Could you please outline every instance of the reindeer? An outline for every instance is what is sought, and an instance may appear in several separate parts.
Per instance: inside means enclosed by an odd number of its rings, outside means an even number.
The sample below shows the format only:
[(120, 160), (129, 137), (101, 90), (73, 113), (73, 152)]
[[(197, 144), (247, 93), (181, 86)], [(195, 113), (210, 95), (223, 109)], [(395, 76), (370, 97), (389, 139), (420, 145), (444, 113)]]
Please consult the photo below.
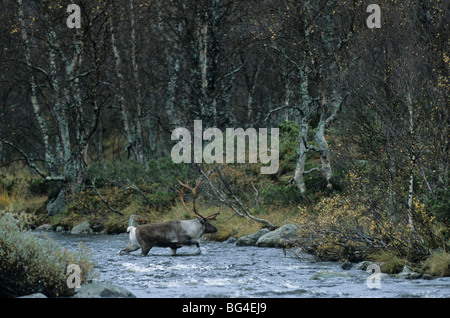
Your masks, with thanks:
[[(142, 225), (135, 227), (130, 225), (126, 231), (130, 233), (129, 242), (125, 249), (121, 250), (118, 254), (123, 255), (138, 250), (140, 247), (143, 256), (147, 255), (153, 246), (164, 247), (170, 247), (172, 255), (176, 255), (176, 250), (181, 247), (186, 245), (190, 246), (195, 245), (201, 253), (198, 239), (204, 234), (217, 232), (217, 228), (210, 223), (209, 220), (215, 220), (219, 212), (205, 217), (198, 213), (195, 206), (197, 191), (201, 180), (197, 180), (194, 188), (179, 181), (182, 188), (179, 192), (180, 199), (183, 206), (188, 213), (197, 218), (190, 220), (172, 220), (167, 222)], [(193, 195), (193, 212), (191, 212), (184, 201), (184, 194), (185, 190), (190, 190)]]

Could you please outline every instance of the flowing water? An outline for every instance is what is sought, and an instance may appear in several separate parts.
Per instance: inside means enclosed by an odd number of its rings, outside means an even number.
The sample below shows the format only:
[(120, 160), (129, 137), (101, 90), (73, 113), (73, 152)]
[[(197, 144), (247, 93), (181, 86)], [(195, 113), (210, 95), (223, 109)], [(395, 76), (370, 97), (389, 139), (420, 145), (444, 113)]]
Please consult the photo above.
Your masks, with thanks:
[[(80, 242), (91, 250), (96, 263), (97, 279), (127, 288), (138, 297), (166, 298), (189, 297), (328, 297), (450, 297), (450, 278), (437, 278), (430, 280), (410, 280), (388, 277), (381, 278), (379, 288), (370, 289), (367, 284), (368, 273), (358, 269), (343, 270), (338, 262), (318, 262), (306, 254), (295, 254), (288, 251), (286, 257), (281, 249), (252, 247), (240, 247), (235, 244), (205, 241), (200, 243), (202, 252), (198, 254), (196, 247), (182, 247), (177, 252), (178, 256), (171, 256), (169, 248), (153, 248), (146, 257), (140, 256), (140, 250), (127, 255), (119, 255), (118, 251), (128, 244), (128, 234), (112, 235), (73, 235), (61, 233), (47, 233), (46, 235), (65, 247), (76, 250)], [(331, 271), (341, 273), (338, 277), (311, 279), (318, 271)]]

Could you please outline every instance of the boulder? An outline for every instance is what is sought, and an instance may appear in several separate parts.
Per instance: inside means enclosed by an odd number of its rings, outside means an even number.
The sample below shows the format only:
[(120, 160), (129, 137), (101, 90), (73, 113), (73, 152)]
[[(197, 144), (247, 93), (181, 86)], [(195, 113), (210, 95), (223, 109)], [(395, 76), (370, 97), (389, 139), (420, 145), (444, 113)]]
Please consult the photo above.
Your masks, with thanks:
[(50, 224), (43, 224), (41, 225), (34, 230), (37, 231), (44, 231), (46, 232), (51, 231), (52, 225)]
[(436, 278), (429, 274), (423, 274), (421, 278), (425, 280), (431, 280)]
[(339, 277), (349, 277), (350, 275), (349, 273), (345, 272), (337, 272), (325, 270), (326, 271), (319, 271), (313, 275), (310, 279), (311, 280), (315, 280), (332, 278)]
[(240, 237), (236, 242), (236, 245), (241, 246), (255, 246), (259, 238), (264, 235), (270, 232), (270, 230), (266, 228), (263, 228), (252, 234)]
[(298, 226), (291, 224), (282, 226), (276, 230), (269, 232), (258, 239), (255, 246), (262, 247), (279, 247), (284, 248), (293, 246), (298, 239)]
[(33, 294), (17, 297), (20, 298), (47, 298), (47, 296), (41, 293), (33, 293)]
[(399, 273), (394, 275), (393, 276), (397, 278), (412, 279), (418, 279), (422, 277), (422, 275), (414, 271), (413, 270), (411, 267), (405, 265), (403, 268), (402, 272)]
[(62, 212), (65, 207), (66, 201), (66, 195), (65, 190), (61, 190), (56, 197), (50, 200), (47, 204), (46, 208), (48, 216), (51, 216), (56, 215)]
[(224, 243), (231, 244), (237, 243), (237, 238), (233, 237), (229, 237), (225, 242), (224, 240)]
[(81, 223), (72, 228), (71, 232), (69, 233), (74, 234), (90, 234), (94, 232), (90, 226), (89, 222), (85, 221)]
[(109, 283), (101, 282), (91, 282), (93, 283), (83, 284), (79, 289), (75, 289), (75, 293), (74, 298), (136, 298), (136, 296), (126, 289)]
[(356, 269), (366, 271), (368, 266), (372, 264), (374, 264), (374, 262), (368, 261), (362, 261), (358, 263), (355, 267)]
[(345, 270), (350, 270), (352, 267), (352, 263), (350, 262), (344, 262), (341, 266), (342, 269)]
[(100, 233), (104, 231), (105, 225), (102, 223), (97, 223), (95, 224), (91, 227), (93, 231), (93, 232)]
[(141, 224), (141, 220), (142, 220), (140, 216), (136, 214), (132, 214), (129, 219), (128, 226), (132, 226), (136, 227)]

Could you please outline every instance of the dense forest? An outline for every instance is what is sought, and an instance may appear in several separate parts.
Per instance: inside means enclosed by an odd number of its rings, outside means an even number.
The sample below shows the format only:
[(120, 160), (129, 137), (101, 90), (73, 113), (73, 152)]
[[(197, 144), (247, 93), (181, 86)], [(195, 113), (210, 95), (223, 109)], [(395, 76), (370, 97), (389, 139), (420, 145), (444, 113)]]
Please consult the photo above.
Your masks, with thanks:
[[(423, 260), (439, 247), (445, 252), (449, 245), (449, 79), (449, 9), (447, 1), (431, 0), (406, 1), (380, 0), (381, 26), (369, 29), (367, 8), (373, 1), (304, 0), (172, 0), (122, 0), (74, 1), (81, 10), (80, 28), (68, 28), (68, 1), (52, 0), (0, 0), (0, 167), (3, 173), (0, 180), (1, 208), (6, 209), (13, 197), (45, 196), (39, 203), (48, 213), (48, 203), (64, 196), (66, 211), (51, 221), (58, 225), (82, 215), (92, 219), (101, 210), (116, 220), (135, 211), (168, 211), (176, 204), (178, 180), (193, 182), (202, 178), (203, 209), (227, 208), (219, 217), (227, 221), (236, 214), (268, 227), (276, 227), (286, 222), (284, 215), (300, 225), (299, 243), (323, 259), (353, 259), (358, 252), (387, 250), (411, 261)], [(194, 120), (202, 120), (203, 128), (280, 128), (280, 167), (274, 175), (261, 175), (258, 164), (174, 164), (169, 156), (176, 141), (170, 137), (176, 127), (185, 127), (193, 132)], [(239, 233), (230, 229), (221, 239)], [(34, 207), (30, 213), (42, 213), (42, 209)], [(27, 210), (27, 203), (15, 208)]]

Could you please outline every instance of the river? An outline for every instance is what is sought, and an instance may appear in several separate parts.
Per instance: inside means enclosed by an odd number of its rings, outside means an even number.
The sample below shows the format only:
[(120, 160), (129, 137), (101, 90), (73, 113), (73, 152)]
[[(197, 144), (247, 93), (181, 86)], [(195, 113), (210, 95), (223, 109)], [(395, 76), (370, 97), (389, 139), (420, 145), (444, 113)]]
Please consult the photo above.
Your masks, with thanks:
[[(381, 278), (379, 288), (370, 289), (367, 284), (368, 273), (358, 269), (343, 270), (340, 263), (332, 262), (317, 262), (309, 255), (288, 251), (285, 256), (282, 249), (253, 247), (240, 247), (232, 243), (207, 241), (201, 242), (202, 254), (197, 253), (196, 247), (182, 247), (177, 252), (178, 256), (171, 256), (169, 248), (153, 248), (146, 257), (140, 256), (140, 250), (127, 255), (119, 255), (118, 251), (128, 244), (128, 234), (110, 235), (75, 235), (50, 232), (45, 235), (58, 242), (61, 246), (76, 250), (80, 242), (92, 251), (98, 275), (96, 279), (124, 287), (129, 290), (138, 297), (165, 298), (190, 297), (272, 297), (280, 298), (289, 297), (299, 297), (303, 298), (320, 297), (332, 298), (341, 297), (347, 298), (364, 297), (450, 297), (450, 278), (437, 278), (430, 280), (410, 280), (388, 277)], [(311, 279), (318, 271), (330, 271), (342, 273), (341, 277)]]

